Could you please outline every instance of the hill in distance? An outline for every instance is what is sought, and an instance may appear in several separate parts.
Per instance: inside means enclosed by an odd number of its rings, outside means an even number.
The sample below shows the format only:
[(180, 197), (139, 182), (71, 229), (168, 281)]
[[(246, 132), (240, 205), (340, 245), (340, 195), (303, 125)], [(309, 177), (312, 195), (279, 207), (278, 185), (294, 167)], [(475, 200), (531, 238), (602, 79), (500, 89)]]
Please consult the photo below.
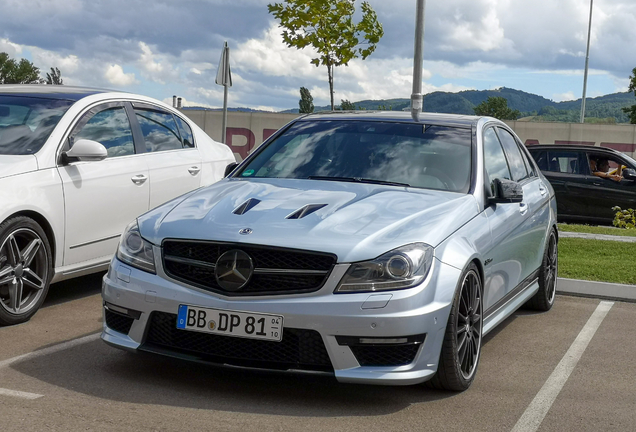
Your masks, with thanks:
[[(564, 102), (556, 102), (537, 95), (513, 89), (503, 87), (495, 90), (469, 90), (455, 93), (443, 92), (435, 92), (425, 95), (423, 100), (424, 110), (429, 112), (449, 113), (471, 115), (475, 114), (473, 108), (490, 97), (504, 97), (508, 102), (508, 107), (518, 110), (522, 113), (521, 117), (532, 117), (536, 121), (555, 121), (578, 122), (580, 117), (581, 99)], [(636, 104), (636, 99), (632, 93), (626, 92), (606, 95), (594, 98), (586, 98), (586, 119), (590, 118), (604, 119), (608, 122), (629, 123), (629, 117), (620, 109)], [(404, 98), (381, 100), (366, 100), (354, 102), (356, 109), (369, 110), (389, 110), (400, 111), (410, 106), (410, 99)], [(315, 111), (330, 111), (330, 106), (315, 107)], [(284, 110), (283, 113), (297, 113), (298, 109)]]

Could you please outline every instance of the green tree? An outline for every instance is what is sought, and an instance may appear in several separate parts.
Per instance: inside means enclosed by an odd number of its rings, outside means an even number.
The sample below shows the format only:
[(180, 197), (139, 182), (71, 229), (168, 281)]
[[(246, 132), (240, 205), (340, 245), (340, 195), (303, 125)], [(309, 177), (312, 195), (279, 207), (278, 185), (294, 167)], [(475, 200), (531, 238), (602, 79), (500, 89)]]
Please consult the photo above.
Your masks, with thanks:
[[(625, 107), (621, 110), (628, 115), (631, 124), (636, 124), (636, 105), (632, 105), (631, 107)], [(632, 71), (632, 75), (629, 77), (630, 81), (628, 91), (633, 92), (636, 97), (636, 67)]]
[(331, 109), (334, 110), (333, 72), (335, 67), (348, 64), (353, 58), (360, 57), (364, 60), (375, 51), (378, 42), (384, 34), (382, 26), (377, 19), (377, 14), (365, 0), (361, 3), (362, 17), (360, 22), (354, 24), (353, 17), (355, 10), (355, 0), (285, 0), (281, 3), (268, 4), (268, 11), (278, 19), (283, 30), (282, 37), (287, 46), (302, 49), (308, 46), (312, 47), (317, 51), (318, 57), (312, 59), (311, 63), (317, 66), (327, 66), (331, 102)]
[(4, 52), (0, 52), (0, 84), (38, 84), (43, 82), (39, 76), (39, 69), (26, 59), (22, 59), (18, 62), (14, 59), (10, 58), (8, 54)]
[(309, 90), (304, 87), (300, 87), (300, 95), (301, 99), (299, 101), (299, 113), (310, 113), (314, 112), (314, 108), (313, 99)]
[(481, 115), (494, 117), (503, 120), (515, 120), (520, 117), (521, 114), (519, 110), (513, 110), (507, 106), (507, 100), (503, 97), (488, 97), (487, 100), (482, 102), (474, 108), (475, 115)]
[(63, 85), (63, 79), (62, 81), (60, 70), (57, 68), (49, 68), (51, 69), (51, 73), (46, 73), (46, 84), (51, 85)]
[(348, 100), (342, 100), (341, 98), (341, 102), (340, 109), (343, 110), (348, 111), (352, 111), (356, 109), (354, 104)]

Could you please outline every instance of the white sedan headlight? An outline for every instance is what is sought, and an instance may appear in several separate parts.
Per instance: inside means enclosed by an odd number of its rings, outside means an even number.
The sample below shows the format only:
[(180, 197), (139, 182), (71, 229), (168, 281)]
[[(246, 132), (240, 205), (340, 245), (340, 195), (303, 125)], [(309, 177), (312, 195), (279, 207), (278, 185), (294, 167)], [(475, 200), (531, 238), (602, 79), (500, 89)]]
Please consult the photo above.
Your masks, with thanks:
[(404, 289), (418, 285), (425, 279), (432, 264), (433, 254), (433, 248), (423, 243), (414, 243), (393, 250), (371, 261), (361, 262), (352, 264), (336, 289), (335, 293), (369, 292)]
[(156, 272), (152, 244), (142, 238), (138, 226), (136, 219), (126, 227), (121, 237), (117, 252), (117, 257), (120, 261), (142, 270), (154, 273)]

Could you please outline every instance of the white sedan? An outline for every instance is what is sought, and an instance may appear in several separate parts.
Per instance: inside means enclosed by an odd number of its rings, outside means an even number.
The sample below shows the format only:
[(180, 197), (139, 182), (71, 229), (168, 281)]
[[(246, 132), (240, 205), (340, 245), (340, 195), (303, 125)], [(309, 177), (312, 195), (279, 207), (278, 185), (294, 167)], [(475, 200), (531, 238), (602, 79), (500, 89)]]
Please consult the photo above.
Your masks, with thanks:
[(126, 225), (141, 214), (173, 198), (223, 178), (226, 165), (236, 161), (231, 150), (223, 144), (215, 142), (202, 130), (176, 110), (162, 102), (143, 96), (92, 89), (63, 86), (25, 85), (0, 85), (0, 240), (0, 325), (16, 324), (29, 320), (44, 301), (50, 283), (106, 269)]

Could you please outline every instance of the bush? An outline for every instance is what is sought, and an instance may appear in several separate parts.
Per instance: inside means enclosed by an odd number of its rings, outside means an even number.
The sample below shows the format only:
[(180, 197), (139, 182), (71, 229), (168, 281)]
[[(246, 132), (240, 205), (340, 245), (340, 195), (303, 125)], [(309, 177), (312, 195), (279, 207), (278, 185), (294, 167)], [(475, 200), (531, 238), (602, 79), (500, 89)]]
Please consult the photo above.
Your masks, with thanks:
[(615, 217), (613, 221), (613, 225), (620, 228), (631, 229), (636, 229), (636, 210), (629, 208), (631, 209), (622, 210), (620, 207), (616, 206), (611, 209), (615, 212)]

